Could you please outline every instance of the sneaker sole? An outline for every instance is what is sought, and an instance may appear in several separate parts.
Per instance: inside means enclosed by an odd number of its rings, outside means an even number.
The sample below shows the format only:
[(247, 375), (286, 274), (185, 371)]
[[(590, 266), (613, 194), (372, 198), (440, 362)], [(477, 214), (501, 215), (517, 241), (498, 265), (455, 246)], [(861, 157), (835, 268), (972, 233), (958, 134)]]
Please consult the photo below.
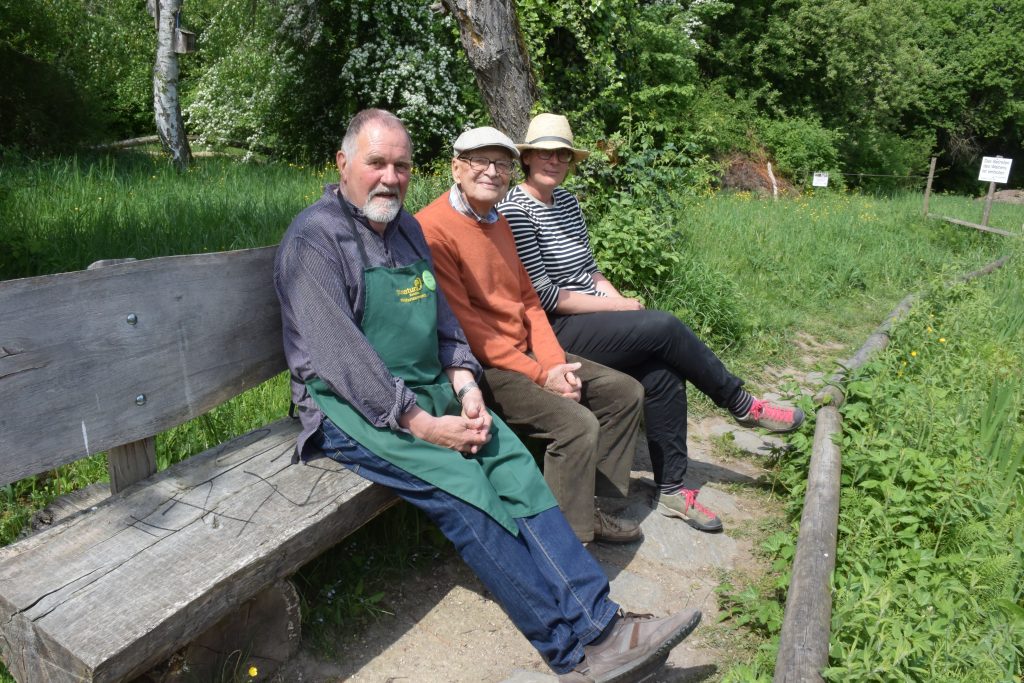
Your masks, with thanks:
[(692, 619), (682, 625), (659, 645), (659, 647), (642, 660), (628, 663), (618, 669), (608, 672), (604, 675), (593, 679), (595, 683), (633, 683), (640, 680), (661, 667), (667, 659), (672, 649), (693, 632), (701, 620), (701, 613), (697, 611)]
[(707, 533), (721, 533), (725, 528), (717, 517), (716, 519), (717, 524), (711, 525), (704, 525), (687, 517), (682, 513), (660, 502), (658, 504), (658, 512), (664, 516), (680, 519), (695, 529)]
[(763, 429), (772, 434), (780, 434), (789, 433), (798, 430), (804, 422), (805, 416), (801, 415), (801, 418), (792, 425), (786, 428), (776, 429), (760, 426), (755, 423), (742, 421), (734, 418), (738, 425), (745, 428), (756, 429)]
[(644, 537), (641, 532), (629, 537), (612, 537), (595, 534), (593, 542), (605, 544), (629, 544), (642, 541)]

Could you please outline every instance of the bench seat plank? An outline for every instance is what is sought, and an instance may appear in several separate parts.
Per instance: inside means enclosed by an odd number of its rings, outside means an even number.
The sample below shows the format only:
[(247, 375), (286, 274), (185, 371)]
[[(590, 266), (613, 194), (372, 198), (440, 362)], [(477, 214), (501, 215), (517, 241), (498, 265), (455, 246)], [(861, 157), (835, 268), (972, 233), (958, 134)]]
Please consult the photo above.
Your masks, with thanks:
[(191, 640), (272, 581), (289, 575), (397, 500), (388, 490), (373, 485), (325, 457), (304, 466), (289, 464), (299, 424), (287, 418), (198, 455), (122, 491), (90, 511), (0, 551), (0, 651), (16, 679), (38, 681), (118, 681), (137, 676)]

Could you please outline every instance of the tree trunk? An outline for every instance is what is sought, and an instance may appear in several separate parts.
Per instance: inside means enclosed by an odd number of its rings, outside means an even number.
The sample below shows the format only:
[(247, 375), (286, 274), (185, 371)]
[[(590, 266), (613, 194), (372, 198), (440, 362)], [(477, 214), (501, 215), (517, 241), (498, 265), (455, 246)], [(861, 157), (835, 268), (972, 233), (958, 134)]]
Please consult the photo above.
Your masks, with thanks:
[(518, 142), (522, 140), (528, 126), (531, 106), (537, 98), (535, 81), (516, 13), (514, 0), (494, 0), (483, 2), (476, 0), (442, 0), (444, 6), (456, 19), (460, 28), (460, 37), (486, 106), (496, 126)]
[(187, 168), (192, 159), (192, 155), (184, 127), (178, 95), (178, 84), (179, 72), (178, 57), (173, 44), (177, 18), (183, 0), (161, 0), (157, 6), (157, 46), (156, 59), (153, 71), (153, 95), (155, 118), (158, 134), (164, 147), (171, 155), (176, 168), (183, 170)]

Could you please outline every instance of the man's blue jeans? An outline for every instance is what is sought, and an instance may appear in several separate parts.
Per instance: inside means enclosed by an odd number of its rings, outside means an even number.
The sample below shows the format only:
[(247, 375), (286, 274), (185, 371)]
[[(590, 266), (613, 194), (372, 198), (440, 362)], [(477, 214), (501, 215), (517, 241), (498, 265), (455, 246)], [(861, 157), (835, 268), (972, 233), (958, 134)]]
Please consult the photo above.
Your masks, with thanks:
[(583, 646), (595, 640), (612, 620), (619, 606), (608, 598), (608, 581), (602, 569), (578, 540), (557, 506), (534, 516), (515, 519), (521, 533), (515, 537), (481, 510), (420, 479), (370, 452), (326, 418), (313, 441), (319, 440), (323, 453), (364, 478), (392, 489), (402, 498), (422, 510), (455, 546), (462, 558), (478, 576), (521, 632), (525, 635), (556, 673), (567, 673), (583, 659)]

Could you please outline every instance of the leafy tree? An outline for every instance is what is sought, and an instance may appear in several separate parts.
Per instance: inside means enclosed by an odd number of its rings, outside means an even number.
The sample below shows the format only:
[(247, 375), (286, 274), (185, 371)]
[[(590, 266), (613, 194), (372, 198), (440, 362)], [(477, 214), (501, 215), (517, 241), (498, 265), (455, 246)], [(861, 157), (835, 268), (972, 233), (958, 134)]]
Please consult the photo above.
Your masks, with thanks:
[(248, 146), (290, 158), (322, 160), (336, 150), (346, 120), (358, 110), (373, 105), (390, 109), (404, 120), (417, 143), (417, 158), (427, 159), (452, 140), (467, 114), (462, 91), (472, 76), (459, 50), (452, 20), (434, 15), (424, 3), (407, 0), (283, 0), (270, 4), (255, 4), (247, 0), (189, 0), (198, 6), (198, 16), (207, 21), (200, 39), (204, 50), (209, 46), (213, 58), (206, 62), (186, 105), (187, 119), (203, 140), (214, 142), (242, 141)]

